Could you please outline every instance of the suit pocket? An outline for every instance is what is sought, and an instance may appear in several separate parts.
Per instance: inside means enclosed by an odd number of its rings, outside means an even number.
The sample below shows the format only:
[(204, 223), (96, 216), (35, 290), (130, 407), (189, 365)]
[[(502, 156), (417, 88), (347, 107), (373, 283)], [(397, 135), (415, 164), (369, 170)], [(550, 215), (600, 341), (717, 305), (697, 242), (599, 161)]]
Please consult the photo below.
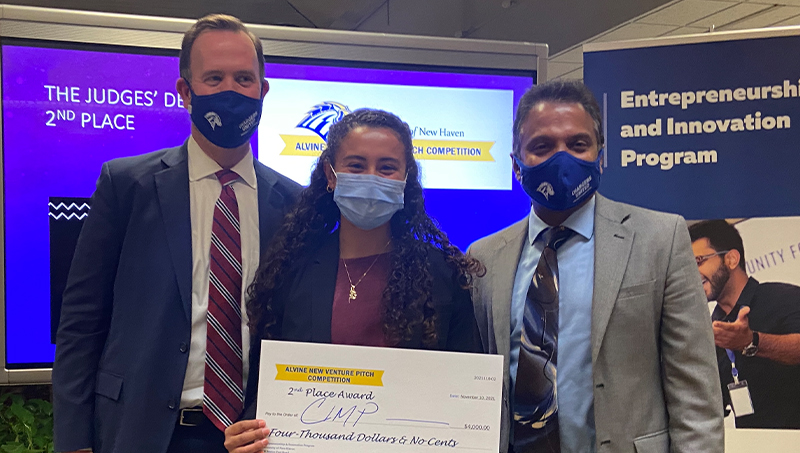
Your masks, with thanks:
[(98, 370), (96, 381), (95, 393), (110, 399), (114, 401), (118, 401), (121, 393), (123, 382), (123, 377), (101, 370)]
[(620, 293), (619, 291), (618, 299), (632, 298), (637, 296), (649, 294), (653, 293), (656, 281), (655, 279), (639, 284), (637, 284), (621, 288)]
[(634, 440), (634, 445), (637, 453), (669, 453), (670, 441), (668, 429), (667, 429), (635, 438)]

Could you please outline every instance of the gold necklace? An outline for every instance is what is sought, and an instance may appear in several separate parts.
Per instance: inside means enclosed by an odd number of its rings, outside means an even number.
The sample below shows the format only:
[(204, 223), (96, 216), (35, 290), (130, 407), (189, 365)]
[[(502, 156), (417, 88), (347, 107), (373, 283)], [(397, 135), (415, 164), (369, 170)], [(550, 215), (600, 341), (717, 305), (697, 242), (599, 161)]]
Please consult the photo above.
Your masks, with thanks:
[(390, 243), (391, 238), (384, 247), (384, 252), (376, 255), (376, 257), (366, 271), (362, 275), (354, 285), (345, 260), (343, 257), (342, 259), (350, 285), (349, 295), (348, 302), (349, 303), (357, 298), (356, 286), (361, 283), (361, 282), (376, 263), (379, 258), (383, 254)]

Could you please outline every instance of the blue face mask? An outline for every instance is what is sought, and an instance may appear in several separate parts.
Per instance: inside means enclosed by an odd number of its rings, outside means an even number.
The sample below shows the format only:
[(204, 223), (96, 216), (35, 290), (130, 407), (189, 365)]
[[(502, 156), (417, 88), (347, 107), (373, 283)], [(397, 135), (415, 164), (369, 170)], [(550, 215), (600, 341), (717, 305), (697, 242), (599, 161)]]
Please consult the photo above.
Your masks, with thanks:
[(337, 181), (333, 197), (343, 216), (359, 229), (366, 230), (371, 230), (388, 222), (395, 213), (404, 207), (404, 191), (406, 182), (381, 177), (374, 175), (342, 173), (335, 173)]
[(189, 110), (192, 121), (202, 135), (215, 145), (224, 148), (236, 148), (246, 143), (255, 131), (260, 121), (262, 110), (262, 99), (257, 99), (232, 91), (225, 91), (209, 95), (196, 95), (191, 89), (191, 104)]
[(534, 166), (526, 166), (514, 155), (515, 160), (519, 166), (521, 174), (521, 184), (525, 191), (537, 204), (554, 211), (564, 211), (576, 207), (595, 193), (599, 186), (601, 174), (600, 164), (602, 155), (601, 150), (596, 161), (588, 162), (578, 158), (565, 151), (561, 151), (556, 153), (544, 162)]

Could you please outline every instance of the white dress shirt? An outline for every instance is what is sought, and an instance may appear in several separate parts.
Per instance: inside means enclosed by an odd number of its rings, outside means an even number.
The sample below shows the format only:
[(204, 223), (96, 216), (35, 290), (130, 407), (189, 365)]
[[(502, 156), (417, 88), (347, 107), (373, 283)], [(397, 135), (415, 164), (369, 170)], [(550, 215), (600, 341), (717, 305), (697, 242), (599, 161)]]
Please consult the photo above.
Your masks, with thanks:
[[(191, 339), (188, 362), (181, 399), (180, 408), (202, 406), (204, 381), (207, 330), (207, 319), (211, 234), (215, 204), (221, 192), (221, 186), (214, 173), (223, 169), (201, 149), (191, 136), (188, 141), (188, 160), (192, 241), (192, 294)], [(259, 263), (260, 252), (258, 196), (257, 181), (252, 152), (248, 152), (243, 159), (230, 169), (239, 175), (239, 179), (232, 183), (239, 208), (243, 277), (241, 302), (242, 314), (243, 386), (247, 383), (250, 344), (245, 305), (245, 293), (254, 276)]]

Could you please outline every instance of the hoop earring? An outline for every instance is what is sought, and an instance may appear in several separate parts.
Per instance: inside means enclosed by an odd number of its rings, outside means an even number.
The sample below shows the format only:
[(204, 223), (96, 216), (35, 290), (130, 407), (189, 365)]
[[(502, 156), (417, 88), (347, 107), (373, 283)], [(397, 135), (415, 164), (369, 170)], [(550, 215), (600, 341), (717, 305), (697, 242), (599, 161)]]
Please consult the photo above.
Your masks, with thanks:
[(326, 188), (326, 191), (329, 193), (333, 193), (334, 191), (334, 190), (329, 184)]

